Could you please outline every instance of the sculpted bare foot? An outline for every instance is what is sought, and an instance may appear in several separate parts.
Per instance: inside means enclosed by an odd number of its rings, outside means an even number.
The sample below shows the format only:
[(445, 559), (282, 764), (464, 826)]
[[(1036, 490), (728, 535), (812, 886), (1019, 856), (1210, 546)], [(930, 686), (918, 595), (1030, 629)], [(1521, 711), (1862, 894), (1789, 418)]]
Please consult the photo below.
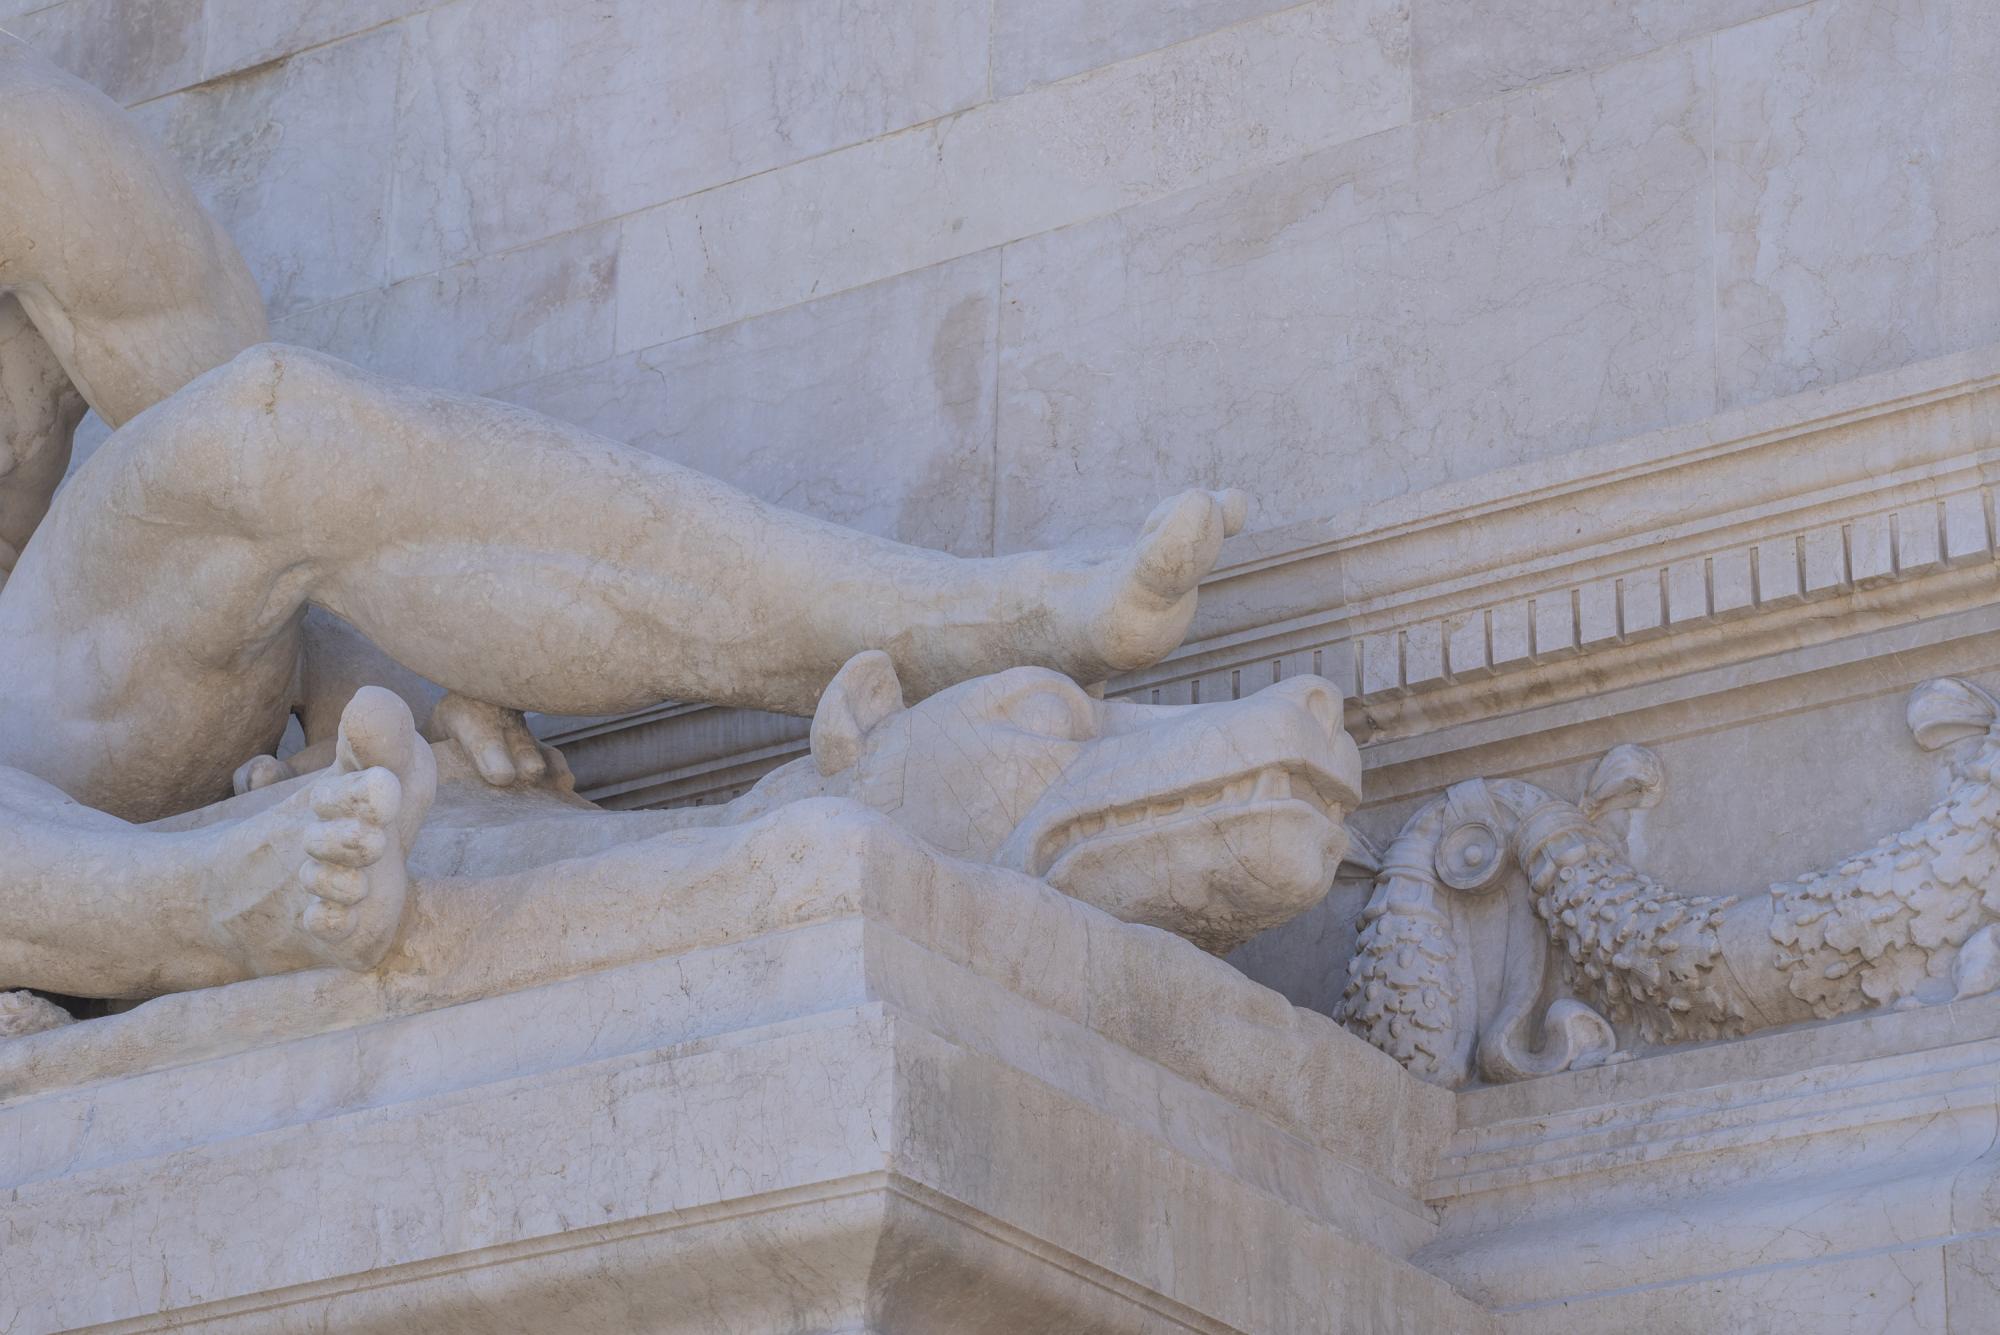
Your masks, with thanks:
[(1159, 660), (1180, 644), (1195, 613), (1198, 582), (1213, 568), (1224, 539), (1241, 531), (1247, 512), (1247, 497), (1239, 490), (1215, 491), (1187, 491), (1160, 504), (1148, 518), (1134, 547), (1090, 562), (1084, 591), (1083, 650), (1080, 677), (1101, 676), (1143, 667)]
[(211, 879), (223, 903), (216, 923), (251, 973), (264, 974), (329, 964), (362, 971), (374, 967), (392, 947), (402, 924), (408, 887), (406, 857), (436, 792), (436, 767), (428, 746), (417, 735), (407, 706), (390, 691), (364, 687), (343, 711), (333, 764), (317, 780), (276, 807), (220, 832), (224, 845)]

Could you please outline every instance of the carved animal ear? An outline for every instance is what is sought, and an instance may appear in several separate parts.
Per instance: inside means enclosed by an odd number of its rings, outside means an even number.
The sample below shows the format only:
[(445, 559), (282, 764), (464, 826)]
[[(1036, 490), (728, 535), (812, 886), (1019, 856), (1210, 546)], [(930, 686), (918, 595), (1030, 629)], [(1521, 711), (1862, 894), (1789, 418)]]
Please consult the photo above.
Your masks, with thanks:
[(1924, 749), (1935, 750), (1954, 741), (1986, 732), (1994, 724), (1997, 703), (1984, 690), (1962, 679), (1946, 677), (1926, 681), (1912, 691), (1907, 707), (1907, 720), (1916, 740)]
[(810, 749), (820, 774), (831, 776), (846, 770), (858, 760), (863, 739), (880, 722), (905, 708), (902, 688), (891, 658), (877, 649), (857, 654), (842, 667), (820, 697), (810, 730)]

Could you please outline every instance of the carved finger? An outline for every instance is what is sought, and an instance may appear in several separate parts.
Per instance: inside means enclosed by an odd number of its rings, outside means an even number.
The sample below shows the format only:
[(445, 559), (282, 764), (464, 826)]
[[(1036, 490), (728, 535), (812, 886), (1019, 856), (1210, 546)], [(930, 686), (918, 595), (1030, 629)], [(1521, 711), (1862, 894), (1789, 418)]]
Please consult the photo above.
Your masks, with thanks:
[(498, 787), (512, 786), (518, 776), (512, 757), (506, 745), (496, 737), (475, 748), (466, 747), (482, 779), (490, 785)]
[(1163, 504), (1147, 521), (1133, 573), (1139, 586), (1166, 599), (1178, 599), (1195, 587), (1217, 558), (1225, 529), (1224, 506), (1212, 492), (1187, 492)]
[(328, 776), (313, 787), (312, 804), (316, 815), (326, 820), (354, 819), (384, 825), (393, 820), (400, 804), (401, 785), (395, 774), (386, 769), (377, 767), (350, 774)]
[(309, 828), (304, 837), (304, 850), (317, 861), (347, 868), (362, 868), (377, 863), (388, 849), (388, 836), (380, 824), (351, 819), (330, 820)]
[(337, 738), (335, 768), (344, 772), (359, 772), (372, 767), (405, 770), (412, 764), (413, 750), (418, 744), (408, 706), (392, 692), (378, 687), (363, 687), (354, 695), (343, 712)]
[(1224, 537), (1234, 537), (1242, 531), (1248, 518), (1249, 496), (1244, 490), (1231, 488), (1214, 493), (1223, 515)]
[(538, 743), (523, 721), (509, 734), (508, 741), (513, 765), (520, 779), (527, 782), (536, 782), (547, 774), (547, 766)]
[(563, 753), (556, 747), (540, 744), (538, 750), (544, 762), (546, 773), (553, 785), (560, 791), (573, 792), (576, 785), (575, 777)]

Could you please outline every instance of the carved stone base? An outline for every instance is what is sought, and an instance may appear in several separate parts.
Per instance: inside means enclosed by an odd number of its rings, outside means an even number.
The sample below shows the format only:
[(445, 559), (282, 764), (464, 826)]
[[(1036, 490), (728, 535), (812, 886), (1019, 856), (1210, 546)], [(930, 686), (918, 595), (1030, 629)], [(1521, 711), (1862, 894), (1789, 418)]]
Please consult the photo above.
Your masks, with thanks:
[(1830, 1023), (1460, 1094), (1460, 1125), (1427, 1193), (1441, 1211), (1443, 1230), (1415, 1259), (1497, 1313), (1505, 1330), (1550, 1335), (1627, 1331), (1680, 1335), (1720, 1331), (1809, 1331), (1831, 1335), (1967, 1335), (1994, 1330), (2000, 1308), (2000, 996)]
[(1492, 1318), (1404, 1259), (1434, 1238), (1435, 1218), (1417, 1195), (1451, 1126), (1452, 1093), (1417, 1082), (1386, 1056), (1164, 932), (1124, 925), (1023, 878), (968, 873), (941, 858), (892, 885), (854, 885), (866, 859), (777, 873), (856, 910), (483, 999), (397, 1011), (351, 1005), (341, 976), (311, 973), (152, 1002), (134, 1011), (0, 1044), (0, 1189), (7, 1193), (0, 1326), (21, 1335), (62, 1329), (363, 1332), (820, 1331), (1488, 1331)]

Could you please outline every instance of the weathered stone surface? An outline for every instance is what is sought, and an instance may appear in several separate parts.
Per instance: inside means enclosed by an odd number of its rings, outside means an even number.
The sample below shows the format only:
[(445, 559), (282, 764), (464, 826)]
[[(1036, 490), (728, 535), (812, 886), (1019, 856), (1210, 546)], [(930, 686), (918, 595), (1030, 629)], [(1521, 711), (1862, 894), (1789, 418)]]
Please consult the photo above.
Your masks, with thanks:
[(620, 290), (620, 349), (631, 350), (1060, 227), (1403, 123), (1408, 117), (1408, 55), (1394, 0), (1319, 0), (1055, 85), (987, 104), (945, 120), (725, 186), (628, 218)]
[(1433, 120), (1009, 247), (1001, 340), (999, 544), (1003, 550), (1110, 526), (1162, 478), (1196, 479), (1248, 466), (1262, 526), (1348, 508), (1651, 426), (1700, 416), (1713, 409), (1707, 57), (1700, 49), (1675, 51)]
[(402, 37), (391, 29), (302, 53), (284, 62), (152, 101), (139, 109), (139, 118), (185, 169), (194, 188), (243, 251), (274, 315), (378, 288), (384, 283), (396, 91), (402, 62)]
[[(735, 930), (697, 947), (463, 1005), (383, 1004), (381, 977), (306, 975), (167, 1000), (161, 1007), (12, 1043), (0, 1055), (8, 1101), (0, 1181), (21, 1197), (9, 1221), (25, 1273), (54, 1277), (101, 1265), (131, 1283), (14, 1288), (24, 1333), (169, 1312), (187, 1329), (225, 1329), (249, 1319), (277, 1329), (566, 1329), (870, 1324), (979, 1330), (1137, 1328), (1202, 1319), (1247, 1332), (1491, 1330), (1490, 1319), (1402, 1259), (1434, 1233), (1415, 1194), (1449, 1125), (1449, 1103), (1319, 1016), (1297, 1011), (1181, 942), (1111, 921), (1024, 881), (834, 849), (772, 865), (802, 915), (784, 931)], [(162, 1226), (74, 1227), (110, 1198), (167, 1191), (198, 1208)], [(199, 1066), (150, 1045), (206, 1030), (211, 1046)], [(304, 1199), (322, 1221), (309, 1240), (278, 1221)], [(1204, 1022), (1173, 1037), (1147, 1019), (1184, 1011)], [(224, 1105), (207, 1097), (220, 1081), (241, 1091)]]
[(608, 357), (615, 346), (616, 294), (620, 257), (618, 226), (614, 223), (564, 233), (552, 239), (280, 316), (274, 328), (281, 337), (390, 373), (449, 388), (485, 393), (545, 374), (552, 367), (586, 364)]
[(1920, 359), (1945, 350), (1940, 307), (1940, 192), (1951, 166), (1948, 138), (1951, 89), (1936, 78), (1948, 65), (1949, 11), (1924, 0), (1830, 0), (1751, 23), (1717, 37), (1716, 58), (1717, 359), (1720, 397), (1726, 405), (1769, 397)]
[(26, 11), (8, 21), (9, 32), (35, 45), (47, 58), (118, 100), (130, 105), (189, 85), (200, 79), (205, 13), (204, 0), (63, 0), (59, 3), (24, 6)]
[[(7, 578), (0, 586), (0, 830), (19, 878), (0, 889), (0, 964), (12, 984), (72, 996), (141, 997), (324, 964), (373, 969), (403, 935), (411, 860), (436, 790), (435, 763), (400, 692), (468, 753), (482, 781), (503, 788), (551, 773), (517, 710), (600, 713), (687, 697), (814, 713), (812, 762), (746, 797), (753, 810), (708, 813), (732, 821), (841, 785), (925, 825), (938, 844), (1065, 883), (1089, 882), (1113, 910), (1225, 949), (1319, 899), (1345, 844), (1340, 818), (1358, 799), (1359, 767), (1331, 684), (1300, 676), (1246, 702), (1218, 703), (1163, 749), (1129, 705), (1103, 703), (1037, 658), (1090, 682), (1166, 654), (1187, 630), (1199, 581), (1246, 516), (1241, 494), (1191, 492), (1156, 511), (1126, 554), (964, 560), (840, 529), (520, 408), (379, 380), (334, 359), (267, 343), (241, 258), (116, 103), (0, 37), (0, 168), (39, 187), (0, 196), (0, 333), (10, 355), (0, 387)], [(240, 794), (312, 772), (317, 779), (269, 808), (204, 812), (198, 837), (136, 832), (127, 821), (188, 817), (232, 779)], [(58, 489), (84, 402), (119, 429)], [(310, 745), (287, 761), (268, 754), (296, 714)], [(129, 219), (124, 236), (70, 225), (117, 210)], [(963, 687), (970, 693), (904, 710), (905, 680), (919, 698)], [(338, 736), (311, 736), (330, 696)], [(1162, 786), (1169, 756), (1199, 778)], [(921, 774), (940, 737), (949, 773)], [(1096, 796), (1064, 795), (1072, 769)]]
[(203, 78), (207, 81), (274, 61), (281, 61), (318, 46), (434, 8), (446, 0), (204, 0), (207, 22)]
[(1679, 43), (1703, 37), (1776, 11), (1796, 7), (1798, 0), (1621, 0), (1613, 5), (1587, 0), (1410, 0), (1418, 116), (1432, 114), (1567, 75), (1602, 68)]
[(1428, 1193), (1441, 1210), (1441, 1234), (1418, 1258), (1502, 1313), (1503, 1329), (1581, 1331), (1632, 1328), (1681, 1335), (1721, 1328), (1941, 1332), (1973, 1328), (1985, 1317), (1976, 1250), (1963, 1237), (1991, 1229), (1989, 1150), (1997, 1123), (1991, 1083), (2000, 1005), (1991, 997), (1961, 1006), (1876, 1015), (1864, 1021), (1710, 1047), (1463, 1096), (1460, 1124)]
[[(1288, 0), (1112, 0), (1080, 10), (1056, 0), (996, 0), (993, 19), (993, 95), (1006, 96), (1038, 84), (1052, 82), (1183, 41), (1288, 7)], [(1384, 10), (1384, 21), (1398, 22), (1396, 11)]]
[[(991, 552), (994, 372), (998, 321), (1000, 256), (987, 252), (502, 391), (504, 397), (721, 478), (769, 501), (866, 531), (968, 556)], [(447, 323), (439, 337), (464, 338), (471, 332)]]
[(391, 274), (399, 279), (706, 189), (959, 110), (983, 96), (987, 73), (988, 8), (965, 0), (949, 0), (917, 10), (873, 0), (798, 5), (711, 0), (663, 5), (646, 0), (552, 7), (535, 0), (481, 0), (431, 11), (406, 26), (410, 47), (400, 102)]
[[(171, 183), (159, 157), (110, 132), (44, 141), (0, 115), (0, 667), (95, 588), (143, 589), (48, 669), (0, 681), (0, 751), (31, 750), (93, 793), (217, 792), (290, 707), (314, 744), (241, 770), (193, 829), (135, 831), (0, 774), (0, 915), (26, 901), (83, 924), (64, 940), (129, 962), (134, 942), (236, 943), (218, 975), (124, 979), (137, 993), (304, 964), (364, 965), (408, 909), (400, 950), (375, 969), (295, 972), (161, 999), (86, 1023), (30, 993), (0, 991), (0, 1225), (50, 1297), (23, 1329), (172, 1311), (183, 1327), (1983, 1331), (1991, 1322), (1999, 935), (1983, 758), (1963, 719), (1920, 710), (1910, 745), (1903, 698), (1925, 679), (2000, 685), (1992, 442), (2000, 438), (2000, 30), (1979, 0), (958, 2), (920, 13), (908, 4), (530, 4), (526, 0), (0, 0), (0, 21), (137, 106), (225, 217), (293, 340), (409, 381), (495, 392), (645, 452), (516, 409), (394, 389), (304, 353), (265, 349), (223, 377), (213, 413), (138, 410), (263, 337), (249, 283), (191, 197), (161, 212), (146, 188), (101, 190), (36, 217), (21, 144)], [(659, 491), (664, 459), (686, 460), (786, 506), (964, 556), (1132, 529), (1159, 491), (1250, 480), (1259, 526), (1219, 551), (1204, 537), (1168, 583), (1177, 606), (1202, 582), (1198, 640), (1114, 679), (1104, 704), (1018, 673), (898, 711), (877, 662), (830, 692), (809, 744), (793, 720), (656, 701), (634, 718), (536, 720), (602, 760), (607, 802), (705, 801), (697, 812), (590, 812), (518, 713), (433, 690), (345, 642), (317, 610), (290, 643), (299, 585), (447, 677), (543, 700), (715, 653), (791, 708), (810, 708), (796, 642), (760, 626), (820, 626), (872, 561), (785, 558), (776, 604), (729, 601), (797, 520), (704, 530), (699, 507)], [(1788, 1018), (1793, 1000), (1861, 1012), (1839, 1021), (1453, 1093), (1424, 1084), (1241, 974), (1323, 1012), (1339, 995), (1401, 823), (1429, 803), (1454, 810), (1446, 867), (1471, 879), (1489, 848), (1465, 820), (1487, 790), (1534, 784), (1544, 810), (1517, 858), (1548, 870), (1575, 848), (1540, 837), (1570, 807), (1627, 856), (1571, 862), (1571, 1001), (1694, 1004), (1702, 932), (1633, 927), (1711, 893), (1824, 869), (1789, 922), (1784, 993), (1744, 1028)], [(1228, 886), (1309, 902), (1329, 878), (1326, 843), (1160, 839), (1179, 820), (1218, 822), (1259, 705), (1326, 675), (1347, 691), (1371, 803), (1352, 815), (1354, 859), (1324, 901), (1223, 962), (1028, 881), (916, 848), (992, 859), (1136, 705), (1198, 703), (1198, 738), (1097, 774), (1144, 805), (1083, 813), (1138, 833), (1082, 897), (1221, 946)], [(1089, 676), (1036, 576), (998, 585), (943, 618), (971, 662), (1045, 653)], [(119, 423), (51, 520), (111, 574), (52, 588), (38, 533), (71, 424), (86, 399)], [(1512, 1007), (1515, 885), (1466, 892), (1467, 1000)], [(103, 747), (51, 693), (126, 686), (168, 733)], [(1506, 1051), (1514, 1075), (1601, 1054), (1587, 1017), (1541, 1012)], [(1763, 987), (1771, 934), (1738, 932), (1744, 897), (1716, 913), (1730, 978)], [(203, 854), (201, 874), (136, 877), (99, 840)], [(671, 639), (650, 607), (662, 571), (709, 597)], [(935, 668), (933, 628), (910, 639), (903, 610), (855, 632)], [(1598, 800), (1643, 791), (1653, 770), (1628, 751), (1593, 782), (1606, 752), (1640, 741), (1673, 779), (1658, 806)], [(429, 716), (445, 785), (415, 840), (427, 790), (414, 719)], [(923, 554), (913, 580), (931, 608), (970, 566)], [(0, 924), (0, 986), (46, 935)], [(1230, 528), (1233, 503), (1191, 497), (1181, 522)], [(416, 718), (351, 679), (393, 678)]]

